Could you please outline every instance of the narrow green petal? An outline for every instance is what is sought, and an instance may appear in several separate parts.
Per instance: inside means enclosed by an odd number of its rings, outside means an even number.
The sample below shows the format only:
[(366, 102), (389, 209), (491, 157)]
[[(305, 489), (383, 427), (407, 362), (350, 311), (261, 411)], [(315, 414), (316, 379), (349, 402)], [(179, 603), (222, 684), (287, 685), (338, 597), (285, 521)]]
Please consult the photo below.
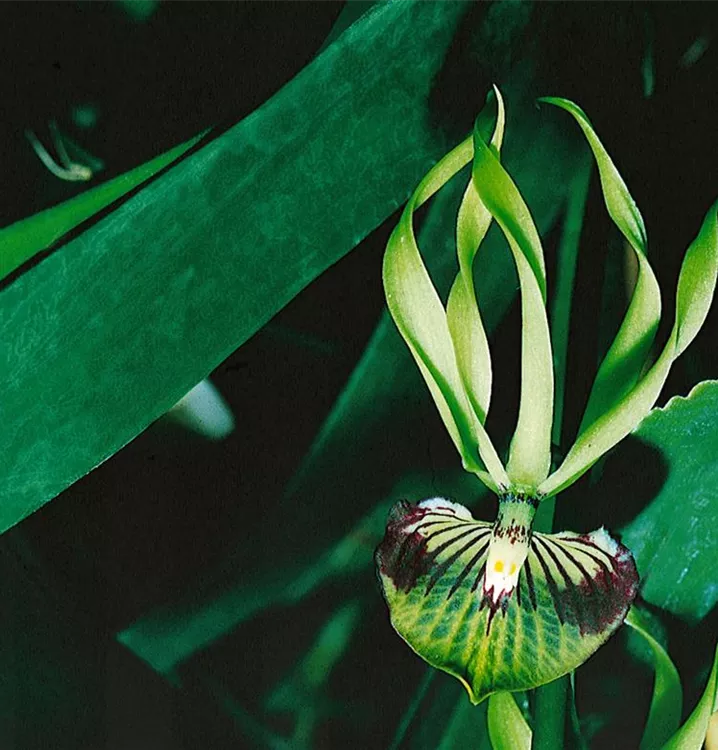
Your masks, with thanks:
[[(469, 137), (446, 156), (426, 175), (409, 200), (398, 224), (389, 240), (384, 258), (383, 276), (388, 308), (420, 369), (449, 433), (461, 456), (466, 469), (475, 473), (491, 490), (498, 491), (509, 483), (506, 472), (485, 430), (470, 405), (459, 371), (445, 311), (420, 255), (413, 229), (412, 219), (414, 211), (466, 165), (472, 157), (472, 141)], [(479, 454), (488, 471), (484, 471), (479, 460)]]
[(488, 730), (493, 750), (531, 750), (532, 732), (511, 693), (505, 692), (499, 692), (490, 696), (488, 706), (488, 714), (487, 718)]
[(663, 750), (700, 750), (705, 740), (711, 715), (718, 710), (718, 649), (716, 649), (712, 670), (708, 679), (708, 683), (702, 696), (694, 710), (686, 721), (667, 743), (663, 746)]
[(659, 396), (672, 364), (696, 336), (706, 318), (714, 295), (718, 273), (718, 202), (710, 208), (698, 235), (689, 248), (684, 259), (678, 281), (675, 322), (668, 340), (658, 360), (631, 392), (580, 435), (561, 465), (537, 490), (541, 495), (553, 495), (571, 484), (595, 463), (598, 458), (609, 450), (635, 428), (648, 413)]
[[(473, 276), (473, 265), (478, 249), (488, 230), (492, 219), (491, 215), (481, 202), (472, 180), (470, 180), (459, 209), (456, 235), (459, 272), (451, 289), (447, 305), (447, 319), (453, 342), (460, 375), (472, 407), (480, 422), (484, 423), (489, 406), (491, 394), (492, 372), (489, 344), (478, 307)], [(496, 88), (497, 110), (496, 124), (490, 144), (498, 155), (502, 144), (505, 120), (504, 106), (500, 93)]]
[(658, 750), (674, 733), (679, 726), (682, 707), (682, 690), (678, 672), (664, 648), (650, 633), (639, 611), (633, 606), (624, 621), (644, 638), (651, 651), (655, 676), (652, 699), (647, 722), (643, 734), (639, 750)]
[(661, 307), (660, 289), (646, 256), (647, 246), (645, 226), (639, 210), (619, 173), (584, 112), (575, 104), (565, 99), (549, 97), (539, 100), (558, 106), (573, 115), (584, 133), (596, 161), (606, 206), (609, 214), (634, 251), (638, 262), (638, 273), (635, 288), (626, 314), (614, 341), (599, 367), (579, 431), (580, 434), (628, 393), (638, 380), (650, 351), (660, 319)]
[(437, 497), (414, 506), (404, 502), (392, 508), (385, 537), (375, 556), (393, 627), (411, 648), (430, 664), (457, 677), (467, 689), (471, 702), (478, 703), (496, 692), (534, 689), (575, 669), (600, 647), (621, 624), (637, 591), (638, 577), (631, 553), (602, 530), (583, 535), (567, 532), (551, 535), (534, 533), (514, 590), (496, 599), (486, 588), (486, 572), (493, 525), (473, 519), (467, 508)]
[(540, 239), (529, 211), (516, 186), (491, 149), (483, 140), (479, 129), (474, 128), (474, 157), (472, 178), (481, 200), (500, 225), (507, 239), (516, 263), (522, 298), (522, 359), (521, 396), (517, 426), (512, 440), (507, 471), (513, 486), (531, 492), (547, 475), (550, 464), (550, 447), (553, 410), (553, 366), (548, 322), (545, 305), (546, 293), (545, 264)]

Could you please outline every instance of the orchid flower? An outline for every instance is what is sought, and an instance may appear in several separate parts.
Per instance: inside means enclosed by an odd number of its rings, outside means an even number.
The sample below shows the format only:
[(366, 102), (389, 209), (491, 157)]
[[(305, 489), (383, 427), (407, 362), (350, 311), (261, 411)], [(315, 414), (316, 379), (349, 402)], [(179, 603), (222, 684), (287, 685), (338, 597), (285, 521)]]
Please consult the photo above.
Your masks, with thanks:
[[(718, 272), (718, 204), (713, 206), (685, 256), (678, 281), (675, 322), (661, 354), (651, 363), (650, 356), (661, 313), (660, 289), (647, 259), (644, 221), (621, 176), (583, 111), (567, 99), (542, 99), (570, 113), (581, 128), (596, 161), (607, 211), (637, 258), (638, 274), (630, 304), (614, 341), (598, 369), (577, 438), (561, 464), (551, 472), (551, 433), (554, 416), (554, 377), (551, 341), (546, 310), (547, 284), (542, 244), (529, 209), (500, 159), (506, 114), (500, 92), (495, 88), (496, 112), (491, 139), (485, 137), (485, 112), (479, 118), (472, 134), (431, 168), (412, 195), (388, 243), (382, 275), (390, 313), (415, 360), (465, 468), (498, 495), (498, 516), (493, 523), (474, 519), (467, 508), (440, 497), (413, 504), (401, 502), (391, 510), (385, 537), (375, 558), (394, 629), (424, 660), (460, 679), (475, 704), (494, 693), (535, 688), (576, 669), (622, 624), (639, 587), (633, 555), (603, 528), (593, 532), (544, 534), (532, 531), (538, 504), (569, 486), (638, 425), (655, 404), (674, 361), (697, 335), (709, 311)], [(517, 423), (505, 463), (484, 428), (492, 391), (491, 356), (473, 281), (473, 262), (492, 221), (496, 221), (510, 246), (520, 283), (522, 318), (521, 392)], [(471, 161), (471, 176), (458, 211), (456, 237), (459, 270), (444, 308), (422, 260), (413, 231), (413, 213)]]

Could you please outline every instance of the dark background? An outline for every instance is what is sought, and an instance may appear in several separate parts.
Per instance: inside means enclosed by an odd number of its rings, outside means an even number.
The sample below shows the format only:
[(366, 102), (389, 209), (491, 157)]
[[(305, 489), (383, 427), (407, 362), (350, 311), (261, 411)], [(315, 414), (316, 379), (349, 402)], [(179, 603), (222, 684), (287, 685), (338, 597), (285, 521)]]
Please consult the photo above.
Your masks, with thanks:
[[(356, 587), (365, 592), (372, 616), (331, 681), (336, 699), (349, 708), (329, 711), (315, 738), (317, 748), (385, 747), (423, 668), (390, 631), (374, 581), (368, 576), (325, 588), (294, 609), (265, 612), (183, 665), (179, 688), (157, 675), (113, 640), (114, 634), (159, 605), (176, 601), (188, 587), (208, 586), (296, 470), (356, 362), (383, 310), (380, 261), (393, 218), (307, 289), (213, 373), (213, 379), (233, 409), (238, 427), (228, 440), (213, 445), (164, 423), (156, 424), (118, 454), (0, 539), (4, 621), (0, 669), (5, 683), (0, 748), (209, 748), (266, 746), (219, 694), (251, 709), (310, 643), (335, 602)], [(98, 181), (117, 175), (207, 128), (225, 129), (258, 107), (315, 57), (345, 6), (335, 2), (159, 3), (144, 21), (120, 3), (65, 3), (0, 4), (0, 108), (0, 161), (5, 179), (0, 214), (3, 226), (75, 195), (85, 185), (60, 182), (42, 166), (22, 134), (29, 127), (47, 144), (50, 120), (106, 163)], [(652, 243), (652, 258), (666, 298), (667, 319), (681, 257), (718, 190), (715, 140), (718, 129), (718, 12), (712, 3), (536, 3), (522, 35), (491, 61), (484, 60), (474, 32), (491, 5), (477, 2), (465, 18), (451, 53), (459, 71), (473, 76), (471, 95), (466, 93), (466, 77), (448, 75), (435, 108), (436, 126), (461, 136), (468, 130), (486, 89), (522, 59), (535, 64), (534, 95), (550, 94), (575, 99), (588, 112), (642, 209)], [(600, 342), (599, 318), (604, 302), (602, 253), (609, 241), (596, 180), (591, 187), (578, 282), (582, 309), (573, 331), (568, 381), (580, 384), (568, 394), (567, 419), (576, 423)], [(718, 373), (714, 337), (704, 335), (672, 374), (666, 393), (685, 392), (690, 384)], [(597, 660), (596, 692), (585, 701), (612, 714), (634, 733), (616, 700), (619, 688), (599, 676), (600, 669), (625, 656), (612, 644)], [(636, 448), (606, 470), (620, 479), (628, 469), (620, 461), (651, 461)], [(96, 124), (83, 128), (72, 116), (80, 104), (96, 110)], [(439, 468), (456, 462), (447, 440), (431, 456)], [(648, 49), (652, 58), (654, 84), (648, 92), (642, 72)], [(290, 437), (280, 454), (270, 449), (278, 429)], [(707, 47), (695, 61), (687, 52), (698, 39)], [(517, 319), (514, 309), (505, 324), (508, 331)], [(715, 309), (705, 329), (715, 332)], [(690, 653), (676, 656), (692, 667)], [(212, 680), (226, 692), (207, 689)]]

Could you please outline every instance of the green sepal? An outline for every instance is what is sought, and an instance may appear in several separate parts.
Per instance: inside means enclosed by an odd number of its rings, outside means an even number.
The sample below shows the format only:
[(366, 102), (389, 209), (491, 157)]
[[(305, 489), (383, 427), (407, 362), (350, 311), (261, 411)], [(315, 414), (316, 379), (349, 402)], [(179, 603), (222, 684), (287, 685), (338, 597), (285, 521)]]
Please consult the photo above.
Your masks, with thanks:
[(718, 712), (718, 647), (715, 653), (712, 669), (704, 692), (695, 708), (686, 721), (667, 743), (663, 746), (662, 750), (699, 750), (703, 747), (712, 713)]
[(511, 443), (508, 463), (506, 468), (512, 487), (532, 492), (547, 475), (550, 467), (551, 432), (553, 417), (553, 361), (546, 305), (546, 284), (545, 263), (539, 235), (529, 210), (513, 180), (503, 167), (492, 149), (484, 140), (480, 130), (477, 126), (474, 130), (474, 159), (472, 169), (472, 179), (480, 199), (497, 222), (505, 235), (514, 258), (520, 285), (522, 308), (522, 339), (521, 394), (517, 424)]
[(598, 169), (605, 202), (609, 214), (634, 251), (637, 261), (637, 277), (630, 303), (619, 330), (597, 373), (579, 430), (579, 434), (592, 425), (598, 417), (620, 401), (636, 383), (644, 367), (659, 324), (661, 309), (660, 289), (647, 258), (647, 236), (642, 216), (625, 183), (582, 109), (572, 102), (561, 98), (547, 97), (539, 100), (559, 107), (572, 114), (581, 128), (593, 153)]
[(658, 398), (673, 363), (697, 335), (706, 318), (713, 299), (718, 275), (718, 201), (708, 212), (697, 236), (688, 249), (682, 265), (677, 287), (675, 321), (668, 340), (658, 359), (632, 390), (581, 434), (572, 447), (560, 467), (539, 486), (538, 491), (543, 496), (555, 494), (574, 482), (603, 455), (634, 429), (648, 413)]
[[(450, 291), (446, 310), (447, 320), (453, 343), (460, 375), (470, 403), (479, 421), (483, 424), (487, 414), (491, 397), (492, 369), (489, 345), (478, 306), (473, 275), (473, 265), (480, 245), (486, 235), (493, 218), (481, 201), (473, 181), (469, 180), (458, 213), (456, 233), (456, 240), (459, 271)], [(497, 106), (496, 123), (490, 144), (497, 156), (500, 152), (504, 134), (505, 116), (503, 101), (499, 90), (495, 89)]]
[(624, 621), (641, 636), (648, 645), (655, 674), (653, 693), (649, 713), (639, 750), (658, 750), (673, 734), (679, 726), (682, 707), (682, 690), (678, 671), (664, 648), (651, 634), (649, 624), (639, 610), (633, 605)]
[(532, 731), (517, 704), (512, 694), (507, 692), (498, 692), (489, 696), (487, 719), (487, 726), (490, 739), (493, 750), (531, 750), (532, 740)]
[(391, 510), (384, 540), (376, 551), (376, 562), (393, 627), (411, 648), (431, 665), (457, 677), (467, 689), (471, 701), (476, 704), (495, 692), (533, 689), (574, 670), (598, 649), (622, 622), (637, 591), (638, 577), (632, 555), (603, 529), (584, 535), (568, 532), (530, 535), (528, 554), (514, 590), (496, 600), (483, 586), (493, 524), (474, 520), (467, 508), (437, 497), (414, 506), (402, 501)]
[(445, 310), (421, 257), (413, 229), (413, 213), (463, 168), (473, 157), (473, 142), (470, 136), (438, 162), (423, 179), (410, 198), (388, 242), (383, 263), (383, 281), (389, 311), (414, 358), (434, 400), (443, 421), (462, 458), (464, 468), (473, 472), (490, 488), (497, 492), (508, 485), (508, 478), (502, 463), (481, 421), (472, 407), (461, 376)]

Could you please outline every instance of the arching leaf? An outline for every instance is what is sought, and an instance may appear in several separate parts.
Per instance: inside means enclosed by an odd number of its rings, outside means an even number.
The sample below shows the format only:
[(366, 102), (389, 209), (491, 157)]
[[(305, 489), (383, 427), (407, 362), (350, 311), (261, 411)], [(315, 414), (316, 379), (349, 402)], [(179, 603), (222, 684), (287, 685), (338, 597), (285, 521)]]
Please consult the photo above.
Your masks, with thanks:
[(704, 693), (691, 714), (686, 721), (667, 743), (663, 746), (663, 750), (700, 750), (705, 740), (711, 715), (718, 710), (718, 649), (716, 649), (713, 665)]

